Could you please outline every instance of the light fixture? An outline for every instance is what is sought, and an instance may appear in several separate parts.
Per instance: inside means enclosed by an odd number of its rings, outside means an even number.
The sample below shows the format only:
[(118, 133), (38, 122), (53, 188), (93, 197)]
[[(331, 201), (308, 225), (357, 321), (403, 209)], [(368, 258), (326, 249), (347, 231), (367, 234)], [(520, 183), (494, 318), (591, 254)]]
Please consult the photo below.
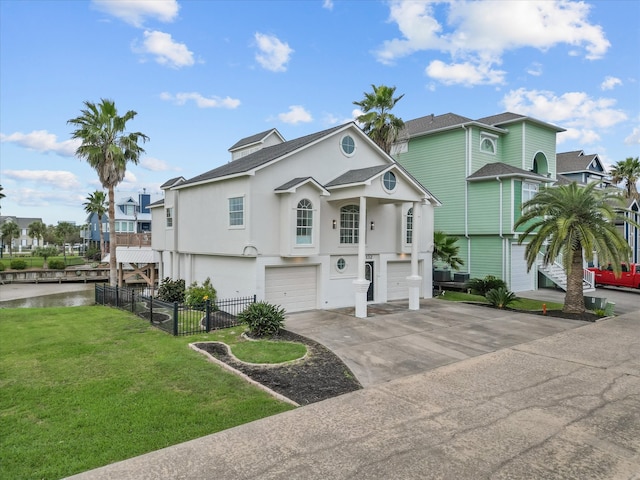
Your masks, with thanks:
[(370, 224), (370, 229), (373, 230), (375, 229), (375, 225), (374, 221), (371, 221)]
[(336, 229), (337, 225), (337, 221), (335, 219), (333, 220), (332, 221), (332, 228), (335, 229)]

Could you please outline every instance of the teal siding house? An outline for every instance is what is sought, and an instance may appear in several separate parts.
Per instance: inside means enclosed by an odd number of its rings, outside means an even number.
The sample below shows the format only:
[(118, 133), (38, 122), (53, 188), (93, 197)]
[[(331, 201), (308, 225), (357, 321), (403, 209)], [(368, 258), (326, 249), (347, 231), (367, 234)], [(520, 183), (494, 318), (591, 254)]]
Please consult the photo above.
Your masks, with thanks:
[(468, 272), (471, 278), (493, 275), (504, 280), (513, 292), (537, 289), (537, 271), (535, 267), (528, 271), (524, 254), (525, 244), (517, 245), (519, 233), (513, 225), (520, 216), (522, 203), (533, 197), (542, 186), (556, 182), (556, 135), (564, 129), (527, 116), (508, 112), (475, 120), (451, 113), (437, 116), (431, 115), (407, 121), (403, 132), (392, 150), (392, 156), (441, 201), (443, 206), (435, 210), (435, 229), (457, 238), (461, 256), (465, 262), (464, 271)]

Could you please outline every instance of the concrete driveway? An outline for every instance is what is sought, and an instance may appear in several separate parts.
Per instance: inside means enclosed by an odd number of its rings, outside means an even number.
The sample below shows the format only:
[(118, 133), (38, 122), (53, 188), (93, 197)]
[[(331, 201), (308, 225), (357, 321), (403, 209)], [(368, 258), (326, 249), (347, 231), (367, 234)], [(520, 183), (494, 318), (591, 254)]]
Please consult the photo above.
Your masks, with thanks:
[(420, 311), (407, 311), (407, 302), (397, 302), (370, 306), (367, 319), (353, 317), (353, 309), (302, 312), (287, 316), (285, 328), (312, 339), (326, 346), (340, 357), (351, 370), (364, 387), (381, 384), (389, 381), (424, 372), (452, 363), (517, 345), (585, 325), (582, 321), (569, 320), (530, 314), (521, 314), (484, 307), (433, 299), (421, 301)]

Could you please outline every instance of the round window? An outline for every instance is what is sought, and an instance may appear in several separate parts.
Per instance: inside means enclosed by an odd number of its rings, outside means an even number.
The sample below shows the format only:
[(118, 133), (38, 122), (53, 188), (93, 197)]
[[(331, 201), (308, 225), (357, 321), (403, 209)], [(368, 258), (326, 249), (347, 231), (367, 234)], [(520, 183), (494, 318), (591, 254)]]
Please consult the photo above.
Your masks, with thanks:
[(342, 272), (346, 267), (346, 261), (343, 259), (345, 258), (339, 258), (336, 263), (336, 267), (338, 271)]
[(397, 182), (395, 174), (392, 172), (388, 172), (384, 174), (383, 179), (383, 184), (384, 188), (388, 191), (392, 191), (396, 188), (396, 184)]
[(347, 135), (341, 139), (341, 148), (344, 154), (348, 156), (353, 155), (353, 154), (355, 150), (355, 142), (354, 140), (351, 136)]

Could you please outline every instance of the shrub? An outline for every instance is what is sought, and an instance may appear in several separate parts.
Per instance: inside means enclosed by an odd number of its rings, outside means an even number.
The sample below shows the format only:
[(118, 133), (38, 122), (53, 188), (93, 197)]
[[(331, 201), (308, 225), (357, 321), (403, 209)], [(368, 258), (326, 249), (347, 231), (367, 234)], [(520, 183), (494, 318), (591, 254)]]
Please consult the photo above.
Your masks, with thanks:
[(65, 263), (63, 259), (53, 258), (47, 262), (47, 264), (49, 269), (64, 270), (66, 267)]
[(4, 263), (2, 262), (0, 262), (0, 272), (4, 271), (5, 269), (6, 268)]
[(243, 323), (247, 324), (251, 335), (259, 337), (276, 335), (280, 329), (284, 327), (284, 323), (285, 309), (278, 306), (262, 301), (251, 305), (238, 315), (238, 319)]
[(162, 281), (158, 291), (158, 298), (166, 302), (176, 302), (180, 303), (184, 302), (185, 292), (185, 281), (181, 279), (177, 280), (171, 280), (168, 276)]
[(100, 261), (102, 260), (100, 249), (94, 246), (92, 246), (87, 249), (85, 256), (88, 260)]
[(25, 260), (19, 259), (12, 259), (10, 263), (10, 268), (16, 270), (23, 270), (27, 268), (27, 263)]
[(468, 281), (466, 287), (470, 289), (472, 294), (486, 296), (489, 291), (495, 289), (502, 288), (506, 288), (506, 283), (502, 280), (492, 275), (488, 275), (483, 279), (477, 278), (473, 278)]
[(501, 309), (506, 308), (510, 304), (517, 300), (517, 296), (515, 294), (504, 287), (500, 287), (487, 291), (486, 297), (490, 304), (496, 307)]
[(193, 308), (204, 309), (206, 301), (208, 299), (215, 308), (216, 290), (211, 284), (210, 278), (207, 278), (200, 287), (197, 282), (193, 282), (186, 291), (185, 299), (185, 303)]

